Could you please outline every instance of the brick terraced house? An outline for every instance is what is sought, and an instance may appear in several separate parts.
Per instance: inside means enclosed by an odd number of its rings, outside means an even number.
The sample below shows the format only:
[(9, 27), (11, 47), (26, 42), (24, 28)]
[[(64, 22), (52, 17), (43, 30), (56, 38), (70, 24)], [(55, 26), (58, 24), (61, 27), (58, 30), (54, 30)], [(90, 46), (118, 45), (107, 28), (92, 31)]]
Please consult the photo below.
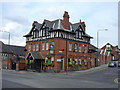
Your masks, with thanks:
[(18, 70), (26, 68), (25, 67), (25, 51), (24, 53), (25, 47), (21, 46), (10, 45), (4, 44), (1, 40), (0, 42), (0, 47), (1, 45), (0, 52), (0, 67), (4, 69), (9, 68), (7, 69), (11, 69)]
[(90, 68), (90, 53), (88, 53), (90, 45), (90, 40), (92, 37), (87, 34), (86, 31), (86, 27), (85, 22), (81, 22), (81, 19), (80, 22), (73, 24), (70, 22), (69, 21), (70, 15), (69, 17), (68, 12), (65, 11), (63, 16), (63, 20), (61, 19), (53, 20), (55, 21), (44, 20), (42, 24), (41, 24), (36, 21), (33, 22), (32, 27), (29, 33), (24, 36), (25, 38), (26, 36), (26, 65), (27, 69), (46, 70), (58, 71), (73, 70), (80, 70)]
[(119, 50), (118, 46), (114, 46), (109, 43), (108, 43), (101, 48), (101, 52), (100, 55), (101, 53), (101, 58), (102, 64), (108, 64), (110, 61), (115, 60), (113, 61), (119, 60)]

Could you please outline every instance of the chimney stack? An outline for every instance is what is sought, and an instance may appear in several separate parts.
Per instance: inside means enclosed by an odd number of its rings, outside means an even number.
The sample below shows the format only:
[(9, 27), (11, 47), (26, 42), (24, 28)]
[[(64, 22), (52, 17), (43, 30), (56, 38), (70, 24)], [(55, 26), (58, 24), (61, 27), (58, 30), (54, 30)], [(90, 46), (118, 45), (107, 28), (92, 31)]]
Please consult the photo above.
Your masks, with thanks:
[(84, 30), (86, 31), (86, 25), (84, 21), (82, 23), (80, 18), (80, 22), (82, 25)]
[(63, 17), (63, 27), (68, 30), (70, 30), (69, 19), (70, 18), (67, 11), (65, 11)]

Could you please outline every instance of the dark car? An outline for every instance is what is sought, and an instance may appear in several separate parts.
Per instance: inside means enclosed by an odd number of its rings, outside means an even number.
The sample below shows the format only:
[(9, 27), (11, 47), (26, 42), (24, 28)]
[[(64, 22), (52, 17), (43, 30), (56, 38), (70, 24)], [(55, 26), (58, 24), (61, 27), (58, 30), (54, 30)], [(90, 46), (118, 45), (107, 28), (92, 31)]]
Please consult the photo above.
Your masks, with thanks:
[(120, 67), (120, 61), (118, 61), (118, 67)]
[(116, 62), (112, 61), (110, 63), (109, 61), (108, 67), (116, 67), (117, 66)]

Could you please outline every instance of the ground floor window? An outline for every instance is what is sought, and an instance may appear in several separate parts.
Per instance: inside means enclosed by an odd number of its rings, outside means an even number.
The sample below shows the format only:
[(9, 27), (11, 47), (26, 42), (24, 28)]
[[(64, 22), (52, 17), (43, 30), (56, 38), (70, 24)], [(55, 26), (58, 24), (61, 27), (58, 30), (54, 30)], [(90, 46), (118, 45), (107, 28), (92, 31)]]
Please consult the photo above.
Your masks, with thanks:
[(75, 59), (75, 63), (77, 63), (77, 59)]
[(81, 63), (81, 59), (79, 59), (78, 63)]
[(48, 58), (46, 56), (45, 61), (45, 63), (48, 62)]
[(71, 62), (71, 58), (68, 58), (68, 62)]
[(54, 57), (51, 57), (51, 62), (54, 63)]

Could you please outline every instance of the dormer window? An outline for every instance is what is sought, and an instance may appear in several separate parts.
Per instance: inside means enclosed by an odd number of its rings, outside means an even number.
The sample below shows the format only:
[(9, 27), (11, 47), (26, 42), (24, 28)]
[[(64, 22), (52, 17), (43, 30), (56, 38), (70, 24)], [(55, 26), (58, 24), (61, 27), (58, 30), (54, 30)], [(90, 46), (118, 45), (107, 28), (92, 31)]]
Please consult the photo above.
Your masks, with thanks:
[(81, 38), (81, 32), (79, 32), (79, 38)]
[(45, 36), (46, 33), (44, 28), (42, 32), (44, 34), (41, 36)]
[(76, 38), (78, 38), (79, 34), (78, 30), (77, 32), (76, 30)]

